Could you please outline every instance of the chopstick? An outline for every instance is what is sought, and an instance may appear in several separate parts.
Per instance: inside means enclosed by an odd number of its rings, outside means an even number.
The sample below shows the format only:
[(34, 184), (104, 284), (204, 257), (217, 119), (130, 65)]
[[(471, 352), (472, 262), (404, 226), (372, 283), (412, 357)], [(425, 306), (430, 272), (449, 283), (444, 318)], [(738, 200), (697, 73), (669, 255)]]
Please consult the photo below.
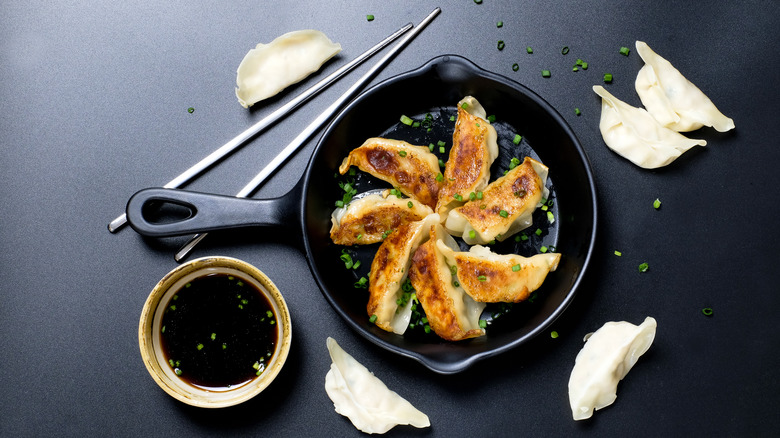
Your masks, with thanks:
[[(226, 157), (278, 120), (301, 105), (331, 84), (356, 67), (413, 27), (410, 22), (350, 62), (346, 64), (258, 122), (253, 125), (163, 186), (163, 188), (177, 188), (182, 186), (222, 159)], [(109, 232), (116, 233), (127, 224), (127, 216), (123, 213), (108, 224)]]
[[(235, 196), (243, 199), (254, 193), (264, 182), (271, 175), (308, 141), (310, 137), (336, 113), (364, 84), (371, 80), (376, 73), (382, 68), (419, 33), (440, 13), (441, 9), (437, 7), (427, 16), (420, 23), (416, 28), (401, 40), (380, 60), (341, 96), (335, 101), (313, 121), (294, 139)], [(200, 233), (195, 235), (176, 253), (174, 258), (178, 262), (186, 258), (196, 245), (206, 237), (209, 233)]]

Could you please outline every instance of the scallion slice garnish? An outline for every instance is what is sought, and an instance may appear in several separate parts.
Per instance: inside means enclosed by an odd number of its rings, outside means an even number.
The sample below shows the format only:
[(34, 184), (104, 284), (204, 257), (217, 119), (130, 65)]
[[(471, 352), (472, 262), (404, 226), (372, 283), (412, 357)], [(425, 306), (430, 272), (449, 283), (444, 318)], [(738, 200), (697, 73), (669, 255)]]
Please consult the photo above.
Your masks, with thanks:
[(401, 123), (406, 124), (404, 125), (410, 126), (413, 124), (413, 120), (407, 116), (406, 115), (402, 115), (400, 118)]
[(630, 52), (630, 50), (629, 48), (624, 46), (620, 48), (619, 53), (625, 56), (628, 56)]
[(648, 263), (641, 263), (638, 267), (639, 272), (642, 273), (646, 272), (649, 268), (649, 267)]
[(521, 142), (522, 138), (522, 136), (518, 134), (515, 134), (513, 141), (514, 144), (517, 145)]

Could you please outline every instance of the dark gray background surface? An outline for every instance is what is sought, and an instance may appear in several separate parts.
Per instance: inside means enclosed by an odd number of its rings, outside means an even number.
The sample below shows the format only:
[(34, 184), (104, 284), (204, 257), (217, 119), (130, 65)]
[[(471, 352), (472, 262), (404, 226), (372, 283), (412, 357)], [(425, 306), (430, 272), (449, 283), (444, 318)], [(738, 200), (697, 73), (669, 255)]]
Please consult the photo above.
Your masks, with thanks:
[[(780, 425), (779, 332), (778, 197), (780, 64), (778, 60), (780, 4), (776, 2), (500, 1), (444, 0), (440, 2), (199, 2), (4, 2), (0, 8), (0, 436), (356, 436), (360, 433), (334, 409), (323, 388), (330, 362), (324, 342), (329, 335), (397, 392), (431, 417), (431, 429), (395, 428), (388, 436), (715, 436), (776, 435)], [(177, 264), (172, 256), (185, 239), (144, 239), (129, 229), (110, 235), (105, 225), (123, 211), (127, 198), (140, 188), (160, 186), (301, 91), (409, 21), (418, 22), (437, 5), (444, 12), (372, 82), (415, 68), (438, 54), (458, 54), (534, 89), (567, 119), (588, 153), (597, 184), (600, 220), (594, 259), (578, 297), (553, 327), (561, 337), (540, 336), (530, 344), (482, 362), (458, 375), (442, 376), (380, 349), (352, 332), (328, 305), (311, 277), (305, 257), (282, 236), (260, 230), (211, 236), (193, 255), (226, 255), (249, 261), (270, 276), (286, 297), (294, 322), (294, 348), (280, 377), (260, 396), (234, 409), (202, 410), (176, 402), (157, 387), (140, 360), (137, 335), (139, 314), (150, 289)], [(642, 63), (632, 44), (642, 39), (704, 91), (738, 128), (724, 135), (706, 127), (689, 135), (709, 141), (662, 170), (645, 171), (606, 149), (599, 132), (600, 99), (590, 90), (609, 71), (616, 79), (606, 88), (628, 104), (641, 105), (632, 84)], [(613, 319), (639, 323), (648, 315), (659, 321), (656, 342), (619, 386), (617, 402), (585, 422), (571, 420), (566, 384), (583, 336)], [(246, 51), (283, 33), (307, 27), (322, 30), (345, 50), (321, 71), (259, 108), (245, 111), (234, 98), (235, 70)], [(322, 110), (368, 68), (367, 64), (343, 79), (192, 184), (189, 189), (233, 195)], [(271, 197), (285, 194), (301, 176), (316, 143), (314, 139), (254, 196)], [(577, 57), (590, 62), (588, 71), (570, 71)], [(627, 58), (617, 53), (621, 45), (633, 49)], [(640, 275), (637, 265), (648, 262), (650, 270)], [(704, 306), (715, 309), (712, 318), (701, 314)], [(552, 78), (542, 79), (540, 70), (552, 70)], [(659, 211), (651, 206), (657, 197), (664, 203)]]

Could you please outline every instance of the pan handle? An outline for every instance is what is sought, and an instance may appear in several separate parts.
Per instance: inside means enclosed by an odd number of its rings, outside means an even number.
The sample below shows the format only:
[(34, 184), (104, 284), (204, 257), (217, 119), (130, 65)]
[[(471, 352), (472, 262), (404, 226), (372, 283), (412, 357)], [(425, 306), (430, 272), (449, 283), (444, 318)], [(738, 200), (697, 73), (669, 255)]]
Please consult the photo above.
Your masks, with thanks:
[[(140, 190), (129, 199), (126, 209), (128, 221), (132, 228), (141, 235), (152, 237), (166, 237), (208, 232), (216, 230), (251, 226), (272, 227), (280, 228), (293, 226), (298, 222), (295, 213), (301, 209), (296, 208), (301, 199), (298, 186), (281, 197), (269, 199), (255, 199), (205, 193), (175, 189), (151, 188)], [(190, 214), (187, 218), (157, 223), (146, 215), (151, 212), (148, 207), (155, 205), (159, 206), (167, 203), (188, 209)]]

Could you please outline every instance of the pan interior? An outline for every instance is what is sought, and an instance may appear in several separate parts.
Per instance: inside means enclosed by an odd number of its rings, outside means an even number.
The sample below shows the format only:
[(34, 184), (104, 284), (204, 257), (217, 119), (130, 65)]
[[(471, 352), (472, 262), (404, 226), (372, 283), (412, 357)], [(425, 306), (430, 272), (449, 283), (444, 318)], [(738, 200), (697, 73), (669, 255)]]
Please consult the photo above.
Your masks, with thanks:
[[(368, 90), (349, 105), (326, 130), (311, 160), (306, 180), (304, 217), (306, 250), (313, 273), (325, 297), (349, 325), (371, 341), (387, 349), (418, 360), (436, 372), (447, 373), (461, 371), (477, 360), (519, 345), (546, 328), (565, 308), (573, 296), (589, 259), (595, 236), (595, 195), (589, 165), (578, 141), (559, 114), (533, 92), (510, 80), (482, 70), (461, 57), (445, 56), (434, 59), (419, 69), (390, 79)], [(533, 256), (543, 246), (561, 253), (561, 262), (530, 301), (511, 305), (489, 304), (482, 317), (489, 321), (486, 336), (456, 343), (443, 341), (434, 334), (426, 334), (421, 330), (410, 330), (403, 336), (383, 331), (371, 323), (366, 312), (367, 289), (354, 287), (360, 277), (366, 277), (378, 245), (343, 247), (329, 241), (330, 215), (343, 192), (338, 183), (349, 181), (359, 192), (377, 188), (390, 188), (389, 184), (361, 172), (351, 175), (338, 175), (338, 167), (351, 150), (361, 145), (367, 138), (377, 136), (403, 140), (416, 145), (435, 145), (434, 152), (445, 162), (451, 145), (457, 101), (468, 95), (474, 96), (495, 119), (500, 153), (491, 170), (491, 182), (508, 169), (512, 158), (523, 159), (526, 155), (539, 160), (549, 167), (549, 209), (557, 220), (550, 225), (545, 211), (535, 211), (533, 225), (524, 231), (527, 240), (510, 238), (490, 247), (495, 252)], [(347, 269), (340, 257), (344, 250), (361, 263), (359, 269)], [(402, 114), (419, 122), (421, 126), (409, 126), (400, 122)], [(439, 141), (445, 142), (445, 153), (439, 153)], [(517, 134), (523, 137), (518, 145), (514, 140)]]

